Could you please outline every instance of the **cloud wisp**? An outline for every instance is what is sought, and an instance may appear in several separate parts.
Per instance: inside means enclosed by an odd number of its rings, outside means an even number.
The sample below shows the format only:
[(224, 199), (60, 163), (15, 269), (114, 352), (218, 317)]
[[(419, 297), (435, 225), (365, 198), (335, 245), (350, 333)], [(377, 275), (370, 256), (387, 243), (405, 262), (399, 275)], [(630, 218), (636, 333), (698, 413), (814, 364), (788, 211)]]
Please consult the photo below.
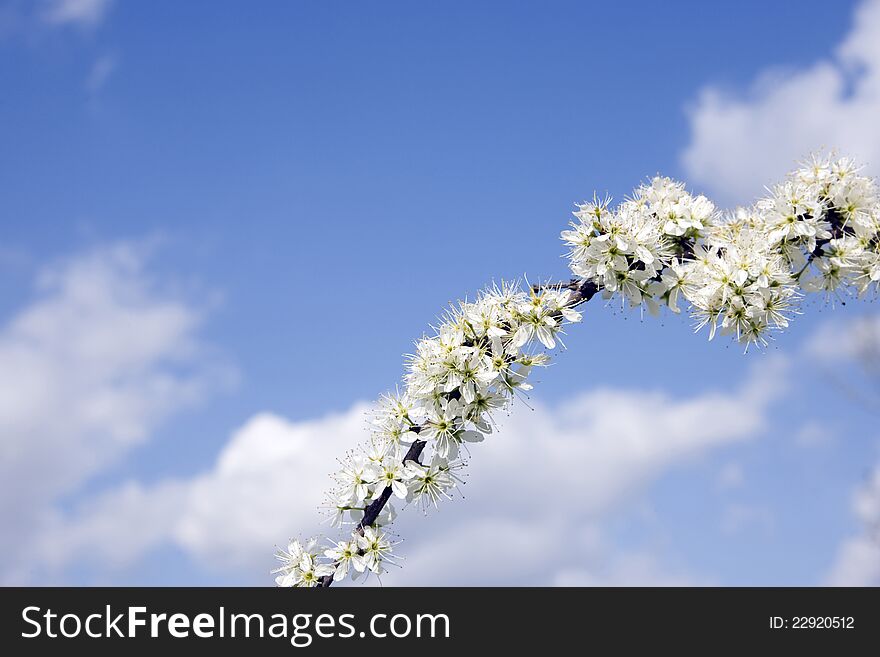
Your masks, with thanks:
[(762, 193), (767, 181), (780, 180), (795, 163), (809, 154), (804, 149), (834, 148), (872, 165), (875, 173), (880, 172), (880, 129), (876, 126), (880, 112), (880, 0), (866, 0), (856, 11), (851, 30), (829, 58), (819, 60), (806, 69), (768, 69), (761, 73), (749, 89), (743, 92), (710, 85), (702, 89), (688, 110), (692, 138), (680, 157), (690, 180), (706, 187), (722, 202), (746, 204)]
[(197, 335), (204, 313), (158, 287), (145, 271), (146, 249), (139, 245), (119, 244), (90, 252), (41, 272), (36, 297), (0, 329), (0, 389), (4, 390), (0, 400), (0, 478), (5, 493), (0, 500), (1, 545), (9, 571), (2, 578), (17, 579), (19, 565), (26, 569), (30, 544), (53, 518), (55, 502), (116, 462), (131, 448), (147, 440), (155, 428), (168, 416), (199, 401), (227, 375), (224, 367), (211, 365), (204, 357)]
[[(728, 393), (708, 392), (680, 400), (658, 392), (608, 389), (586, 392), (558, 404), (519, 408), (503, 422), (499, 432), (474, 450), (466, 491), (467, 508), (454, 504), (451, 512), (431, 514), (430, 523), (411, 510), (400, 519), (407, 568), (389, 573), (383, 580), (389, 584), (438, 584), (547, 583), (546, 558), (559, 560), (558, 584), (588, 581), (617, 581), (623, 568), (602, 546), (600, 520), (663, 473), (717, 447), (749, 439), (762, 432), (771, 403), (784, 389), (784, 362), (768, 358), (739, 389)], [(255, 583), (269, 582), (270, 545), (286, 541), (289, 531), (315, 526), (315, 511), (335, 456), (361, 440), (367, 406), (357, 403), (346, 412), (308, 421), (291, 421), (271, 413), (257, 414), (234, 432), (212, 468), (192, 478), (169, 480), (146, 486), (133, 481), (87, 502), (47, 533), (40, 559), (54, 559), (59, 569), (70, 559), (110, 560), (121, 568), (160, 546), (173, 546), (191, 556), (193, 561)], [(573, 564), (564, 551), (583, 541), (595, 554), (594, 570), (582, 562)], [(646, 570), (652, 563), (649, 555), (636, 553), (624, 555)], [(655, 581), (689, 581), (685, 575), (659, 577)], [(534, 462), (534, 441), (541, 441), (541, 462)], [(65, 554), (53, 554), (52, 545), (66, 544)], [(503, 535), (506, 548), (499, 553), (498, 542)]]
[(873, 469), (867, 479), (855, 492), (852, 502), (852, 512), (862, 528), (862, 532), (847, 539), (840, 546), (827, 578), (827, 584), (833, 586), (880, 586), (880, 464)]
[(105, 19), (113, 0), (48, 0), (40, 16), (43, 22), (52, 26), (64, 26), (95, 27)]

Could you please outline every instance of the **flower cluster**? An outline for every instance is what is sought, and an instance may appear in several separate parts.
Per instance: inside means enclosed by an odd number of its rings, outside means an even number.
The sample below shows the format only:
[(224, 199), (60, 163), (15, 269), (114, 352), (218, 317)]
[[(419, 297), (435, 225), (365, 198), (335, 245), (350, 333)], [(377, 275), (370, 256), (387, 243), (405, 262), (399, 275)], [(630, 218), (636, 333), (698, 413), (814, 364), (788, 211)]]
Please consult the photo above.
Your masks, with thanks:
[(822, 291), (829, 293), (855, 288), (862, 295), (880, 280), (880, 198), (876, 184), (872, 179), (859, 174), (859, 169), (850, 158), (834, 160), (814, 156), (809, 163), (790, 174), (784, 183), (773, 188), (771, 196), (760, 201), (757, 205), (769, 234), (768, 240), (784, 254), (806, 291)]
[(322, 577), (331, 577), (335, 581), (364, 573), (382, 574), (386, 563), (394, 563), (393, 542), (382, 528), (393, 521), (395, 513), (390, 497), (428, 509), (449, 498), (460, 483), (469, 444), (479, 442), (493, 432), (492, 412), (505, 409), (517, 390), (530, 390), (527, 379), (531, 369), (548, 364), (548, 357), (540, 348), (554, 349), (564, 324), (580, 321), (580, 314), (572, 308), (572, 291), (558, 287), (537, 288), (527, 293), (515, 286), (505, 285), (482, 292), (474, 302), (463, 302), (446, 314), (433, 336), (422, 338), (408, 361), (404, 392), (383, 397), (372, 415), (370, 440), (343, 458), (327, 503), (333, 525), (353, 527), (348, 537), (317, 551), (312, 541), (305, 548), (296, 540), (277, 554), (282, 563), (276, 582), (281, 586), (306, 586), (319, 584)]
[(313, 538), (304, 545), (297, 540), (291, 540), (287, 550), (280, 549), (275, 555), (283, 565), (273, 572), (277, 574), (276, 581), (277, 586), (292, 587), (310, 587), (316, 585), (322, 576), (332, 574), (333, 570), (330, 566), (318, 563), (318, 553), (316, 552), (317, 540)]
[(517, 391), (528, 391), (530, 371), (549, 362), (544, 349), (554, 349), (564, 324), (582, 319), (574, 307), (600, 290), (605, 298), (658, 313), (662, 303), (677, 314), (681, 301), (687, 302), (699, 328), (708, 327), (710, 340), (718, 331), (746, 344), (765, 343), (771, 330), (786, 328), (804, 292), (823, 291), (828, 295), (875, 290), (880, 286), (880, 195), (874, 180), (863, 176), (851, 160), (815, 157), (752, 206), (722, 215), (706, 197), (689, 193), (683, 184), (659, 176), (638, 187), (632, 196), (612, 210), (608, 197), (577, 206), (571, 228), (562, 233), (575, 280), (570, 283), (535, 287), (528, 292), (508, 284), (485, 291), (472, 302), (461, 302), (445, 315), (433, 335), (421, 339), (408, 360), (403, 391), (383, 397), (371, 416), (369, 440), (343, 458), (325, 503), (333, 526), (349, 529), (340, 542), (295, 541), (277, 554), (282, 566), (275, 571), (278, 586), (316, 586), (367, 573), (380, 574), (395, 561), (395, 542), (385, 528), (396, 518), (392, 500), (419, 506), (425, 511), (450, 498), (462, 480), (469, 444), (480, 442), (493, 432), (493, 413), (507, 408)]
[(561, 234), (569, 249), (570, 266), (575, 275), (598, 286), (606, 299), (620, 293), (633, 306), (643, 305), (655, 313), (661, 301), (676, 313), (681, 297), (689, 303), (699, 328), (708, 326), (710, 339), (718, 332), (733, 335), (739, 342), (766, 344), (769, 331), (786, 328), (803, 291), (845, 292), (852, 287), (862, 294), (880, 282), (880, 197), (874, 180), (861, 175), (852, 160), (815, 157), (751, 207), (720, 216), (706, 197), (689, 195), (682, 184), (658, 177), (636, 189), (633, 197), (611, 210), (608, 199), (578, 206), (571, 229)]
[(692, 306), (698, 329), (708, 325), (710, 340), (720, 325), (722, 334), (732, 334), (747, 345), (756, 342), (765, 344), (767, 332), (771, 327), (780, 329), (788, 326), (788, 315), (798, 294), (794, 279), (782, 256), (767, 242), (766, 235), (752, 226), (750, 216), (741, 212), (739, 218), (725, 225), (724, 229), (713, 233), (702, 243), (697, 245), (693, 259), (686, 263), (682, 275), (683, 281), (676, 281), (686, 299)]
[(624, 201), (613, 212), (609, 207), (610, 199), (594, 198), (593, 202), (578, 205), (570, 230), (564, 231), (561, 238), (568, 244), (571, 267), (576, 276), (595, 282), (603, 291), (603, 296), (610, 298), (617, 295), (634, 307), (644, 303), (652, 313), (659, 309), (658, 299), (666, 295), (667, 289), (659, 285), (665, 270), (687, 251), (691, 242), (702, 235), (715, 221), (715, 206), (704, 196), (692, 196), (683, 185), (668, 178), (657, 176), (649, 184), (638, 187), (631, 198)]

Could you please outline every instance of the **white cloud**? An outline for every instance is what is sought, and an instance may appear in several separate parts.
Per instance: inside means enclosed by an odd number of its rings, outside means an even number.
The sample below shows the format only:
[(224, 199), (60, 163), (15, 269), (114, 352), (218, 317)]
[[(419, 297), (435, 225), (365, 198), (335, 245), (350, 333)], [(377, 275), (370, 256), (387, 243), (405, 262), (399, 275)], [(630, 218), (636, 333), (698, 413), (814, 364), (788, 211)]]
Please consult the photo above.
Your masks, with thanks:
[(41, 16), (42, 20), (48, 24), (57, 26), (72, 25), (91, 27), (98, 25), (105, 17), (113, 0), (47, 0)]
[(811, 448), (826, 447), (833, 443), (836, 437), (836, 433), (834, 429), (822, 423), (815, 420), (809, 420), (800, 427), (794, 437), (794, 442), (798, 447), (807, 448)]
[(118, 67), (118, 59), (113, 55), (108, 54), (98, 58), (93, 64), (86, 79), (86, 88), (90, 93), (95, 94), (101, 90)]
[(720, 521), (720, 530), (727, 535), (735, 535), (747, 531), (753, 534), (760, 532), (767, 533), (772, 532), (775, 527), (775, 520), (769, 509), (763, 507), (740, 504), (730, 504), (723, 511)]
[[(259, 413), (234, 432), (210, 470), (191, 479), (166, 481), (148, 487), (133, 481), (81, 504), (75, 519), (56, 517), (36, 548), (35, 558), (55, 567), (65, 566), (70, 560), (95, 558), (123, 567), (158, 545), (173, 544), (212, 568), (267, 573), (273, 545), (286, 542), (288, 532), (318, 530), (318, 508), (336, 459), (363, 437), (367, 406), (359, 403), (343, 414), (331, 415), (317, 420), (294, 423), (271, 413)], [(64, 554), (56, 550), (58, 543), (67, 546)]]
[(67, 28), (78, 28), (80, 32), (89, 34), (105, 21), (114, 0), (4, 0), (0, 5), (0, 39), (23, 37), (26, 42), (31, 43), (43, 32), (50, 32)]
[(847, 538), (841, 545), (827, 579), (828, 584), (834, 586), (880, 586), (880, 466), (876, 466), (868, 479), (856, 492), (853, 498), (852, 511), (863, 527), (863, 534)]
[[(676, 399), (662, 393), (606, 389), (584, 393), (550, 408), (538, 403), (533, 411), (518, 407), (499, 433), (475, 448), (465, 491), (468, 500), (454, 502), (426, 520), (413, 510), (401, 514), (398, 525), (404, 540), (405, 569), (388, 574), (387, 584), (548, 583), (582, 580), (620, 582), (620, 562), (595, 547), (601, 532), (596, 522), (670, 468), (678, 466), (717, 446), (747, 439), (763, 430), (766, 410), (781, 390), (782, 361), (768, 358), (740, 390), (727, 394), (708, 392), (689, 399)], [(253, 583), (268, 582), (272, 544), (284, 542), (291, 533), (316, 530), (316, 507), (337, 457), (364, 437), (364, 406), (359, 404), (345, 413), (312, 421), (292, 422), (271, 414), (259, 414), (234, 433), (211, 470), (191, 479), (166, 481), (146, 488), (135, 483), (110, 491), (65, 520), (59, 518), (44, 547), (44, 554), (60, 543), (68, 546), (64, 555), (55, 555), (59, 567), (64, 559), (137, 558), (156, 545), (172, 545), (187, 552), (196, 562), (238, 573)], [(592, 553), (590, 561), (577, 556)]]
[(690, 143), (682, 154), (683, 163), (691, 180), (707, 187), (723, 202), (747, 203), (763, 192), (763, 187), (780, 179), (799, 160), (817, 148), (834, 148), (873, 165), (873, 172), (880, 172), (880, 129), (877, 119), (880, 114), (880, 0), (868, 0), (856, 12), (852, 29), (830, 57), (801, 70), (772, 69), (762, 73), (747, 93), (738, 93), (713, 86), (705, 87), (689, 110), (692, 134)]
[(732, 462), (724, 465), (719, 472), (717, 476), (716, 483), (717, 487), (722, 490), (727, 490), (740, 487), (745, 483), (745, 477), (742, 466), (738, 463)]
[(144, 271), (145, 249), (127, 243), (91, 252), (43, 272), (39, 279), (37, 298), (0, 328), (0, 437), (0, 481), (5, 492), (0, 500), (0, 542), (9, 579), (17, 563), (16, 552), (27, 553), (29, 540), (51, 519), (53, 503), (119, 459), (127, 450), (147, 439), (151, 431), (168, 415), (199, 400), (227, 373), (204, 362), (196, 336), (202, 313), (158, 288)]
[[(869, 315), (846, 320), (834, 319), (822, 324), (804, 344), (804, 355), (824, 369), (825, 377), (840, 393), (871, 411), (875, 411), (880, 403), (876, 393), (876, 384), (880, 369), (880, 317)], [(839, 546), (833, 563), (826, 576), (826, 584), (833, 586), (880, 586), (880, 466), (876, 466), (867, 481), (858, 488), (853, 498), (851, 511), (862, 527), (861, 533), (844, 539)], [(821, 424), (807, 422), (796, 436), (796, 445), (808, 447), (827, 445), (834, 439), (834, 431)]]
[(807, 340), (804, 346), (805, 355), (826, 364), (839, 364), (845, 361), (855, 361), (859, 362), (880, 361), (880, 315), (866, 315), (849, 318), (837, 318), (825, 322)]
[(551, 583), (557, 586), (628, 586), (632, 587), (649, 586), (663, 587), (676, 586), (697, 586), (711, 584), (707, 579), (695, 578), (691, 573), (677, 572), (658, 560), (653, 554), (640, 552), (623, 552), (625, 553), (605, 556), (588, 569), (579, 568), (559, 570)]
[(185, 507), (175, 527), (175, 540), (189, 552), (210, 563), (231, 566), (265, 561), (267, 552), (275, 542), (283, 543), (291, 531), (315, 529), (323, 491), (339, 457), (361, 437), (366, 421), (367, 405), (356, 405), (346, 413), (328, 416), (318, 420), (292, 423), (271, 414), (259, 414), (233, 435), (211, 471), (186, 483)]
[(872, 411), (880, 406), (880, 396), (877, 391), (877, 382), (880, 378), (880, 315), (864, 315), (851, 318), (835, 318), (820, 325), (805, 342), (803, 348), (804, 357), (821, 370), (825, 379), (845, 397), (859, 405)]

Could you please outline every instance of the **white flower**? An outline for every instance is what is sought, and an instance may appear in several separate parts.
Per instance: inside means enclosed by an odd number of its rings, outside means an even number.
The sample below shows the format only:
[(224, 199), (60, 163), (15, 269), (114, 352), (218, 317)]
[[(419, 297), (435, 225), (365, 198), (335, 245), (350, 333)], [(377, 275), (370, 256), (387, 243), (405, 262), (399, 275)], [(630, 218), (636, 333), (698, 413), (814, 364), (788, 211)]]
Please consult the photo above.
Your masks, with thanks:
[(462, 411), (462, 418), (471, 423), (477, 430), (483, 433), (491, 433), (492, 429), (489, 420), (491, 411), (504, 408), (508, 402), (507, 397), (502, 393), (491, 391), (476, 395), (465, 407)]
[(815, 250), (817, 239), (826, 239), (831, 237), (830, 224), (825, 220), (826, 206), (822, 198), (822, 188), (818, 185), (789, 180), (773, 188), (771, 196), (758, 202), (757, 209), (761, 214), (768, 233), (767, 238), (771, 246), (781, 241), (793, 241), (808, 251)]
[(404, 482), (404, 465), (401, 460), (402, 456), (400, 450), (396, 450), (386, 455), (382, 462), (381, 468), (377, 476), (377, 485), (374, 493), (373, 498), (378, 498), (386, 487), (390, 486), (394, 495), (401, 499), (405, 499), (408, 493), (407, 488)]
[(378, 407), (374, 412), (372, 421), (376, 434), (396, 444), (402, 441), (406, 442), (414, 440), (416, 436), (410, 429), (422, 420), (423, 412), (417, 401), (409, 391), (393, 395), (389, 394), (381, 397)]
[(297, 540), (291, 541), (286, 551), (282, 549), (276, 553), (276, 557), (283, 565), (273, 573), (279, 573), (276, 579), (276, 584), (281, 587), (311, 587), (317, 585), (321, 577), (334, 574), (334, 566), (327, 564), (317, 564), (317, 556), (315, 552), (316, 539), (312, 538), (304, 546)]
[(392, 544), (385, 533), (371, 526), (363, 527), (363, 535), (353, 534), (359, 548), (359, 554), (353, 557), (352, 562), (355, 569), (360, 572), (367, 570), (378, 575), (384, 572), (383, 563), (392, 561)]
[(435, 458), (428, 467), (412, 461), (407, 462), (406, 471), (412, 499), (421, 502), (423, 507), (430, 503), (436, 508), (440, 499), (451, 499), (450, 490), (456, 486), (456, 481), (451, 473), (448, 461), (440, 458)]
[(517, 318), (520, 323), (511, 341), (516, 348), (520, 348), (537, 338), (546, 348), (551, 349), (556, 345), (555, 336), (561, 327), (555, 316), (562, 313), (560, 300), (564, 301), (568, 298), (561, 296), (559, 292), (545, 290), (538, 293), (533, 292), (531, 298), (527, 301), (519, 304)]
[(335, 564), (335, 570), (333, 574), (334, 581), (339, 581), (345, 578), (349, 570), (358, 554), (359, 548), (356, 540), (353, 539), (348, 541), (333, 542), (333, 548), (329, 548), (324, 551), (325, 556), (333, 560)]
[(340, 499), (351, 502), (360, 502), (368, 497), (371, 486), (376, 482), (376, 470), (360, 456), (349, 455), (345, 460), (341, 469), (335, 477), (341, 486)]
[(465, 314), (471, 326), (476, 337), (487, 336), (491, 338), (505, 337), (507, 330), (504, 312), (497, 298), (487, 295), (477, 303), (470, 305)]
[(689, 274), (692, 270), (692, 266), (687, 266), (674, 259), (664, 271), (661, 277), (662, 290), (658, 290), (655, 294), (665, 296), (669, 309), (676, 313), (680, 312), (678, 305), (679, 295), (686, 289), (690, 289)]
[(322, 506), (329, 519), (329, 523), (331, 527), (339, 527), (346, 523), (347, 519), (355, 522), (359, 521), (362, 514), (363, 507), (353, 506), (351, 501), (347, 494), (340, 494), (338, 490), (331, 490), (327, 496), (327, 501)]
[(458, 388), (465, 403), (471, 403), (477, 394), (485, 391), (487, 387), (497, 376), (497, 372), (486, 366), (479, 353), (471, 351), (466, 353), (457, 352), (453, 365), (448, 374), (445, 391), (450, 392)]
[(436, 452), (443, 458), (454, 458), (458, 450), (459, 436), (463, 431), (463, 421), (461, 415), (461, 406), (457, 400), (445, 400), (427, 411), (426, 422), (420, 435), (424, 439), (434, 441)]

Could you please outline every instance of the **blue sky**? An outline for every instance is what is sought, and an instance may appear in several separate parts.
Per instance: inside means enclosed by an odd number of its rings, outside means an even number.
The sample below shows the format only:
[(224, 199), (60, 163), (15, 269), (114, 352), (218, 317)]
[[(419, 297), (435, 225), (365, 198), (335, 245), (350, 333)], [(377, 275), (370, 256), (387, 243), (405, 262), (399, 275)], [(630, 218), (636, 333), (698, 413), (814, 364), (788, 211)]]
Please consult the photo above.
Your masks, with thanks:
[[(880, 51), (871, 47), (877, 3), (653, 3), (288, 3), (202, 3), (48, 0), (0, 3), (0, 314), (0, 350), (13, 364), (1, 384), (17, 394), (0, 416), (11, 478), (0, 486), (6, 501), (24, 499), (30, 520), (3, 504), (4, 535), (20, 535), (17, 560), (0, 581), (96, 583), (268, 583), (273, 543), (315, 527), (313, 480), (291, 466), (282, 502), (266, 500), (280, 491), (223, 480), (224, 470), (302, 430), (317, 468), (353, 443), (358, 430), (313, 424), (333, 413), (345, 419), (400, 379), (403, 356), (446, 304), (500, 278), (566, 278), (559, 237), (574, 202), (606, 190), (618, 198), (656, 171), (681, 178), (725, 203), (748, 202), (799, 158), (820, 146), (853, 150), (880, 171), (880, 128), (863, 118), (879, 108)], [(850, 303), (832, 312), (816, 302), (765, 352), (750, 353), (694, 335), (683, 318), (643, 319), (592, 302), (535, 390), (536, 417), (563, 414), (565, 404), (590, 406), (607, 391), (635, 414), (649, 394), (665, 394), (669, 409), (692, 400), (711, 416), (719, 398), (747, 406), (729, 417), (743, 421), (724, 436), (670, 422), (670, 431), (690, 436), (687, 448), (668, 456), (647, 417), (638, 430), (662, 449), (607, 456), (620, 473), (594, 511), (575, 514), (580, 483), (559, 488), (527, 524), (502, 512), (511, 492), (476, 486), (435, 520), (410, 510), (400, 527), (413, 565), (388, 576), (387, 583), (436, 582), (426, 573), (488, 550), (490, 539), (475, 531), (471, 543), (436, 549), (445, 534), (481, 522), (512, 534), (513, 553), (547, 558), (550, 574), (516, 568), (516, 554), (496, 567), (455, 570), (470, 583), (633, 583), (808, 584), (840, 580), (851, 544), (867, 564), (846, 571), (849, 578), (878, 576), (857, 503), (880, 457), (874, 412), (833, 381), (840, 377), (870, 386), (836, 341), (855, 340), (852, 327), (873, 325), (872, 303)], [(42, 476), (25, 470), (47, 452), (61, 454)], [(126, 524), (133, 518), (161, 518), (143, 537)], [(513, 435), (540, 440), (518, 427), (524, 406), (505, 422)], [(169, 512), (198, 497), (186, 518)], [(576, 559), (557, 547), (566, 540), (579, 546)], [(254, 438), (234, 452), (236, 431)], [(541, 481), (556, 481), (549, 463)]]

